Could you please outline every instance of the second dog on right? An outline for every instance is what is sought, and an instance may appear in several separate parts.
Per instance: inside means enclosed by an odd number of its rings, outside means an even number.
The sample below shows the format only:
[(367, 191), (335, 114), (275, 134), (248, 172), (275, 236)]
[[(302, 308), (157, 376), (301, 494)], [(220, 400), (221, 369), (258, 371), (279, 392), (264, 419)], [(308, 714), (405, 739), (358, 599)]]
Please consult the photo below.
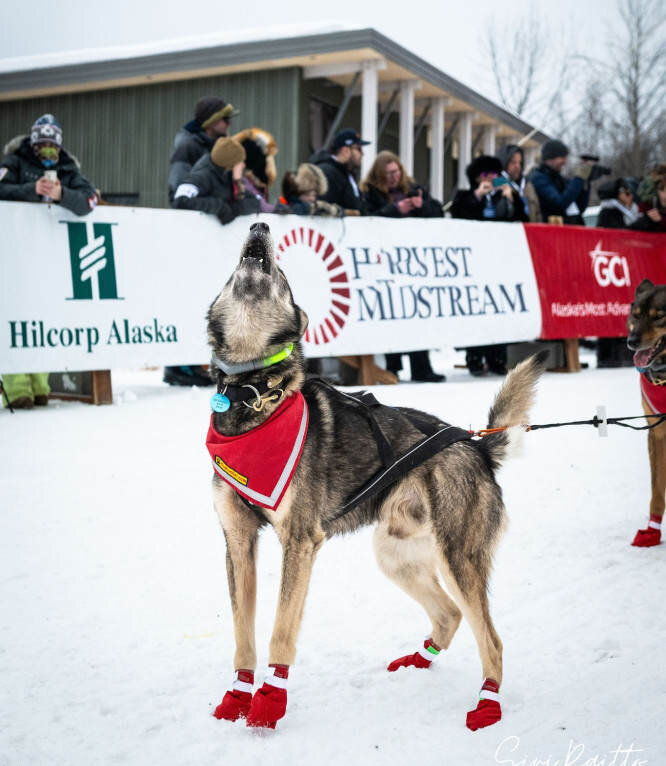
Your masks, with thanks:
[[(645, 278), (637, 287), (628, 320), (628, 346), (634, 353), (633, 361), (640, 374), (640, 383), (643, 409), (647, 416), (666, 412), (666, 285), (657, 285)], [(651, 495), (648, 526), (644, 529), (639, 529), (632, 543), (636, 547), (652, 547), (660, 544), (662, 519), (665, 507), (666, 485), (666, 421), (648, 431), (648, 447), (651, 476)], [(649, 418), (650, 423), (655, 419)]]

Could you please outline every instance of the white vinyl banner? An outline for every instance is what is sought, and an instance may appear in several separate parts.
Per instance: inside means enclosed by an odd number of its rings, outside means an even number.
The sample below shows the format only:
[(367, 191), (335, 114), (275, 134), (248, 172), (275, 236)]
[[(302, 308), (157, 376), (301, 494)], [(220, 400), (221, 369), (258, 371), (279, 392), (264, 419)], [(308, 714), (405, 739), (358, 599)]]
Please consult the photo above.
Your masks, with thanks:
[(234, 269), (250, 225), (259, 218), (271, 226), (277, 260), (289, 279), (296, 302), (308, 313), (310, 324), (304, 339), (305, 354), (315, 357), (366, 354), (530, 340), (540, 335), (541, 315), (537, 287), (524, 229), (520, 224), (482, 223), (446, 219), (318, 218), (270, 215), (240, 218), (224, 227), (212, 216), (186, 211), (103, 206), (81, 219), (56, 205), (0, 202), (0, 373), (103, 369), (149, 365), (205, 363), (209, 358), (205, 327), (205, 312)]

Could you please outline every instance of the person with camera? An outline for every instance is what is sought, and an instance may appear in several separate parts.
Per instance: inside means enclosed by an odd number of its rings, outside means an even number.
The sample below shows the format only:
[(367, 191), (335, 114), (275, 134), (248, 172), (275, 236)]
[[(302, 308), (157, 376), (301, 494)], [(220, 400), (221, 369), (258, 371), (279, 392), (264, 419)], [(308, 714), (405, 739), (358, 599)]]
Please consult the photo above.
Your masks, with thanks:
[(471, 188), (457, 191), (450, 209), (453, 218), (484, 221), (522, 221), (525, 216), (524, 207), (519, 195), (502, 175), (502, 164), (498, 158), (488, 155), (481, 155), (473, 160), (465, 170)]
[(541, 154), (541, 164), (530, 173), (529, 178), (535, 189), (539, 199), (543, 221), (577, 225), (585, 225), (582, 215), (588, 204), (590, 192), (590, 182), (610, 173), (610, 169), (598, 165), (599, 158), (591, 155), (581, 155), (579, 164), (574, 168), (573, 178), (568, 179), (561, 174), (568, 160), (569, 148), (560, 140), (549, 140), (543, 144)]
[[(443, 218), (442, 204), (433, 198), (407, 174), (398, 156), (389, 151), (380, 151), (361, 185), (361, 191), (363, 195), (365, 214), (396, 218), (412, 217), (425, 218)], [(409, 352), (411, 376), (412, 381), (425, 382), (444, 382), (445, 376), (432, 371), (428, 350)], [(387, 369), (396, 374), (402, 367), (402, 355), (398, 353), (386, 354)]]
[(419, 217), (424, 218), (443, 217), (442, 203), (432, 198), (424, 188), (408, 176), (398, 156), (389, 151), (380, 151), (361, 185), (361, 191), (364, 197), (366, 214), (388, 217)]

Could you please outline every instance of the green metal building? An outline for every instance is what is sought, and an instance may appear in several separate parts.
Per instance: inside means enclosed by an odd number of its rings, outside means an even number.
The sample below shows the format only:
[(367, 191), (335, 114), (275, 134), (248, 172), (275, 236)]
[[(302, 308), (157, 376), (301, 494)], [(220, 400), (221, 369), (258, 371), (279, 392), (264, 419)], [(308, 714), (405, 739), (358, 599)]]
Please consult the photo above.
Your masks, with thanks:
[[(79, 159), (83, 171), (108, 201), (123, 204), (166, 207), (168, 165), (176, 132), (191, 119), (194, 103), (203, 95), (217, 95), (242, 111), (234, 120), (231, 133), (256, 125), (273, 133), (279, 148), (277, 163), (279, 175), (298, 166), (338, 128), (354, 126), (371, 142), (364, 161), (365, 172), (379, 149), (390, 149), (399, 153), (407, 169), (437, 197), (449, 199), (455, 186), (466, 186), (463, 167), (479, 152), (493, 153), (503, 143), (522, 139), (529, 163), (548, 136), (372, 29), (354, 29), (282, 38), (229, 43), (117, 57), (112, 50), (100, 51), (96, 60), (73, 56), (37, 58), (26, 69), (25, 60), (0, 72), (0, 141), (2, 146), (16, 135), (26, 134), (35, 118), (47, 111), (54, 114), (63, 127), (65, 148)], [(279, 196), (279, 188), (272, 188), (272, 197)]]

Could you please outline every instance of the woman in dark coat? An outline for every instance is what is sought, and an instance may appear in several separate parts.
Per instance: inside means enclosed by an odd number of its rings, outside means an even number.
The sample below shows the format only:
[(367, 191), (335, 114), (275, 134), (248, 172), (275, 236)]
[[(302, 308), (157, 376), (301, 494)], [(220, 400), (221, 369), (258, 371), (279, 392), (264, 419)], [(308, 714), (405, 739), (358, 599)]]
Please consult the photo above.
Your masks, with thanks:
[[(416, 183), (406, 172), (398, 156), (388, 151), (382, 151), (377, 156), (361, 186), (366, 214), (393, 218), (412, 217), (424, 218), (443, 217), (443, 208), (440, 202), (432, 198), (424, 188)], [(430, 363), (428, 350), (409, 352), (412, 381), (441, 382), (445, 380), (445, 376), (434, 372)], [(386, 354), (387, 370), (396, 373), (402, 368), (401, 353)]]

